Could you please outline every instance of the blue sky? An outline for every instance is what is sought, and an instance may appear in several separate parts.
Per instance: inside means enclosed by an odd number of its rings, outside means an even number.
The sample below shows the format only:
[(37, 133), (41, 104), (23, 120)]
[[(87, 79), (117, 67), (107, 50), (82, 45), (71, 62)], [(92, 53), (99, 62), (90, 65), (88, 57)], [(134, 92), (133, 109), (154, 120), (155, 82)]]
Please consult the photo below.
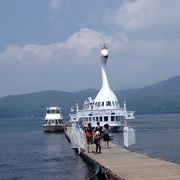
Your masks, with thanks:
[(45, 90), (53, 90), (76, 91), (88, 88), (94, 88), (98, 89), (101, 87), (100, 54), (100, 45), (103, 41), (108, 42), (109, 48), (108, 76), (112, 89), (119, 88), (133, 88), (154, 83), (168, 78), (180, 74), (180, 13), (179, 9), (180, 5), (180, 0), (114, 0), (110, 1), (96, 0), (87, 1), (81, 0), (76, 1), (68, 0), (1, 0), (0, 6), (0, 96), (10, 95), (34, 92)]

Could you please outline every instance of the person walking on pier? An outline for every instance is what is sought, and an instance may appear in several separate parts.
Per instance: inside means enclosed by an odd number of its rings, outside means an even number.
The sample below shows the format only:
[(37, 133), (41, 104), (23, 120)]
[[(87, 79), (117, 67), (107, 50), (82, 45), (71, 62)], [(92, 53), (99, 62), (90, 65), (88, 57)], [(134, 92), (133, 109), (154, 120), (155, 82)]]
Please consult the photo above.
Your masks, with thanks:
[(109, 132), (109, 125), (107, 124), (104, 125), (103, 134), (103, 140), (105, 143), (105, 147), (109, 148), (109, 143), (110, 139)]
[(99, 131), (96, 131), (95, 134), (94, 138), (94, 142), (96, 146), (96, 153), (101, 153), (101, 143), (100, 145), (101, 141), (101, 136)]
[(88, 127), (87, 127), (84, 129), (87, 141), (87, 148), (89, 154), (90, 152), (91, 147), (90, 149), (91, 145), (92, 147), (93, 141), (93, 127), (91, 127), (91, 123), (88, 123)]

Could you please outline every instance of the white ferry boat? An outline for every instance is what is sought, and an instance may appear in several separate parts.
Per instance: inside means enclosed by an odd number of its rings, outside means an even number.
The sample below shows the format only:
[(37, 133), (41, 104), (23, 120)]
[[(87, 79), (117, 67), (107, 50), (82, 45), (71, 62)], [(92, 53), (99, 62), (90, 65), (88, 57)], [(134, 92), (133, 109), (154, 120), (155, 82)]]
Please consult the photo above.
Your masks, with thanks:
[(70, 121), (79, 121), (79, 123), (83, 126), (87, 126), (88, 123), (92, 123), (91, 124), (94, 128), (99, 120), (101, 126), (103, 126), (106, 124), (110, 125), (109, 126), (111, 131), (117, 131), (122, 130), (124, 125), (125, 125), (127, 119), (134, 119), (134, 111), (127, 111), (126, 106), (126, 102), (124, 102), (124, 106), (120, 107), (117, 97), (111, 89), (108, 82), (106, 70), (108, 57), (108, 50), (105, 43), (101, 49), (101, 55), (100, 57), (101, 61), (102, 81), (102, 87), (96, 97), (93, 100), (90, 96), (84, 103), (83, 110), (79, 110), (77, 102), (75, 105), (76, 114), (70, 114)]
[(46, 112), (46, 113), (43, 126), (44, 128), (44, 132), (52, 132), (63, 131), (64, 129), (63, 118), (61, 114), (61, 108), (56, 106), (52, 106), (54, 107), (47, 107)]

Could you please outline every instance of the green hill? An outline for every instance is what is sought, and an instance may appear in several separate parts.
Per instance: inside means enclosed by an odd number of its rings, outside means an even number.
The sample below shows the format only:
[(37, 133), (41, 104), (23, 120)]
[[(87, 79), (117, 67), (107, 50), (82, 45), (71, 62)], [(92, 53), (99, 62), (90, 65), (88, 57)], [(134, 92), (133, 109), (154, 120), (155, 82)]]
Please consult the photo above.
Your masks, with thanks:
[(121, 100), (126, 100), (128, 105), (128, 109), (134, 109), (137, 113), (141, 114), (164, 113), (180, 113), (180, 76), (176, 76), (174, 77), (169, 79), (144, 88), (131, 90), (118, 91), (116, 94)]
[(52, 90), (48, 91), (44, 91), (35, 93), (27, 94), (20, 95), (8, 96), (1, 98), (0, 99), (0, 118), (5, 117), (24, 117), (39, 116), (43, 116), (45, 112), (47, 106), (56, 105), (61, 107), (64, 115), (68, 115), (70, 111), (70, 109), (74, 102), (77, 100), (82, 104), (82, 103), (89, 95), (90, 94), (93, 96), (95, 96), (97, 92), (96, 90), (92, 90), (88, 89), (90, 90), (85, 90), (73, 93), (60, 91), (54, 91)]
[[(70, 93), (71, 92), (55, 91), (44, 91), (35, 93), (19, 95), (9, 96), (4, 97), (0, 98), (0, 118), (11, 117), (23, 117), (40, 116), (44, 116), (45, 110), (47, 106), (54, 105), (60, 106), (64, 115), (68, 115), (70, 112), (70, 108), (77, 99), (79, 102), (80, 108), (82, 108), (82, 105), (86, 98), (90, 96), (94, 98), (98, 91), (92, 89), (88, 89), (82, 91)], [(147, 87), (139, 89), (133, 89), (127, 90), (115, 91), (115, 93), (118, 98), (121, 105), (123, 104), (123, 101), (126, 101), (128, 110), (135, 110), (136, 114), (173, 113), (180, 113), (180, 75)]]

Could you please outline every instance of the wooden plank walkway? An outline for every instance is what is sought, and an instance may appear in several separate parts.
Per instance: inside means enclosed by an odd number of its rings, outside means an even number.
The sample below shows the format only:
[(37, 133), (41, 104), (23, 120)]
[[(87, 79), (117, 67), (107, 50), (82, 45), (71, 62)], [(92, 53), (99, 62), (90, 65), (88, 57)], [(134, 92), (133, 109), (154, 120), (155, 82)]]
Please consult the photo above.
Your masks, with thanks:
[[(180, 180), (180, 165), (175, 163), (160, 159), (137, 153), (121, 147), (112, 143), (110, 143), (110, 148), (108, 149), (102, 147), (102, 154), (87, 153), (87, 149), (83, 152), (82, 153), (83, 157), (88, 158), (86, 159), (91, 159), (96, 162), (101, 166), (105, 168), (108, 172), (112, 172), (113, 175), (117, 176), (117, 179), (136, 180)], [(66, 135), (70, 137), (71, 130), (69, 127), (66, 132), (65, 130)]]

